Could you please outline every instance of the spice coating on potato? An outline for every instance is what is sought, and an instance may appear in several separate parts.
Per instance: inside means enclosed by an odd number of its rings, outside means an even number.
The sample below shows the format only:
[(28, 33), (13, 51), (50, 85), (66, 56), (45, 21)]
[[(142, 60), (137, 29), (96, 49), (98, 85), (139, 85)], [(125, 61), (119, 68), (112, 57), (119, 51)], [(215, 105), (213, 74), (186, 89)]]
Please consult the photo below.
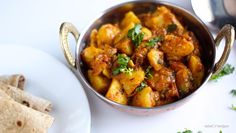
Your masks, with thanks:
[(98, 31), (97, 36), (97, 45), (99, 48), (103, 48), (104, 46), (104, 45), (108, 44), (106, 45), (111, 45), (115, 37), (119, 32), (119, 28), (118, 28), (115, 26), (111, 24), (106, 24), (102, 26), (101, 27)]
[(186, 96), (193, 88), (193, 87), (192, 83), (193, 79), (191, 72), (189, 70), (185, 68), (186, 69), (179, 69), (181, 70), (177, 71), (176, 76), (176, 83), (179, 90), (180, 95), (182, 96)]
[(161, 48), (163, 52), (168, 54), (171, 55), (182, 56), (186, 56), (190, 54), (194, 49), (194, 46), (192, 42), (187, 40), (184, 38), (179, 37), (172, 35), (167, 35), (165, 38), (163, 45), (162, 44)]
[(122, 88), (121, 84), (120, 83), (117, 79), (113, 78), (109, 88), (105, 96), (107, 96), (105, 97), (115, 102), (122, 104), (127, 104), (127, 102), (128, 100), (126, 95), (123, 89)]
[(116, 77), (119, 81), (123, 87), (124, 89), (124, 90), (128, 96), (130, 96), (136, 88), (137, 87), (139, 86), (144, 79), (145, 74), (143, 70), (142, 69), (138, 69), (136, 70), (135, 70), (129, 74), (127, 73), (122, 73)]
[(92, 71), (93, 70), (88, 70), (88, 78), (92, 86), (93, 87), (94, 87), (97, 92), (98, 90), (98, 92), (103, 94), (107, 92), (106, 91), (108, 90), (108, 87), (110, 83), (109, 79), (108, 79), (105, 77), (101, 75), (94, 75)]
[(150, 87), (147, 87), (143, 88), (140, 92), (136, 92), (138, 93), (133, 97), (132, 101), (132, 105), (142, 107), (154, 107), (155, 105), (154, 94), (151, 88)]
[(193, 75), (193, 78), (195, 87), (199, 87), (201, 85), (204, 75), (204, 67), (199, 57), (194, 55), (192, 55), (189, 60), (188, 62), (188, 66), (191, 71)]
[(151, 49), (148, 53), (147, 55), (150, 65), (157, 71), (161, 69), (164, 61), (164, 56), (163, 52), (159, 51), (160, 50)]

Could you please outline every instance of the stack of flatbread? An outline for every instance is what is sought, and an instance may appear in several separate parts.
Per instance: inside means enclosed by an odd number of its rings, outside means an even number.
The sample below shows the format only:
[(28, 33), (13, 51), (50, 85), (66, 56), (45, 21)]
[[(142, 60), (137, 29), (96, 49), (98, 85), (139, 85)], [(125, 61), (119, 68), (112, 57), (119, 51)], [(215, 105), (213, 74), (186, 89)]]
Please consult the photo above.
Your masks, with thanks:
[(47, 133), (48, 128), (50, 128), (54, 120), (54, 118), (48, 114), (51, 110), (52, 106), (51, 102), (48, 101), (44, 99), (34, 96), (31, 94), (24, 91), (24, 89), (25, 79), (23, 75), (15, 74), (17, 75), (1, 76), (0, 77), (0, 133)]

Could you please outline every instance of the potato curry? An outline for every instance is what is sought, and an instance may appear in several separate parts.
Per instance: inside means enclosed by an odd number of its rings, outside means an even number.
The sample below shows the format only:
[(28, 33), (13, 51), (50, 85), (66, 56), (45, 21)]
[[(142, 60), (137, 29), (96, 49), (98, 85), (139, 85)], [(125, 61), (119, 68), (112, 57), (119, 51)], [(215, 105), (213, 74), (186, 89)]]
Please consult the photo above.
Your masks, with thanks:
[(96, 91), (113, 101), (121, 104), (148, 108), (162, 105), (170, 103), (187, 96), (201, 85), (204, 75), (204, 66), (201, 60), (201, 48), (197, 39), (193, 33), (185, 28), (179, 20), (171, 10), (164, 6), (160, 6), (153, 12), (138, 14), (138, 15), (131, 11), (127, 12), (121, 21), (113, 24), (109, 23), (104, 24), (98, 29), (92, 29), (87, 46), (81, 53), (82, 62), (86, 65), (88, 79), (91, 85)]

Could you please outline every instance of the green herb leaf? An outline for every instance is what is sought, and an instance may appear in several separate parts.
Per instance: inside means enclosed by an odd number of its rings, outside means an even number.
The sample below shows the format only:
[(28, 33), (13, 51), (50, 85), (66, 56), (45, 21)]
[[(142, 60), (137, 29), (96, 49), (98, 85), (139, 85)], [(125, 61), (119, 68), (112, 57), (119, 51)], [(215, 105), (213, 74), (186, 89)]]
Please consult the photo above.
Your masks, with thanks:
[(160, 37), (156, 37), (149, 40), (148, 41), (146, 44), (148, 46), (154, 47), (157, 43), (163, 40), (163, 37), (159, 36)]
[(187, 129), (185, 129), (185, 131), (179, 132), (176, 133), (193, 133), (191, 130)]
[(122, 54), (118, 54), (117, 58), (117, 62), (119, 65), (120, 66), (116, 68), (112, 71), (113, 75), (116, 75), (120, 73), (120, 72), (124, 73), (131, 74), (131, 72), (134, 70), (132, 68), (128, 68), (127, 66), (130, 59), (131, 58)]
[(121, 69), (120, 68), (120, 72), (126, 73), (127, 74), (131, 74), (133, 70), (133, 68), (130, 68), (126, 67)]
[(236, 90), (234, 89), (229, 92), (234, 96), (236, 96)]
[[(180, 131), (176, 133), (193, 133), (191, 130), (185, 129), (185, 131), (180, 132)], [(198, 131), (197, 133), (204, 133), (202, 131)], [(221, 129), (219, 132), (219, 133), (223, 133)]]
[(151, 68), (153, 67), (149, 66), (148, 66), (145, 71), (145, 76), (148, 78), (152, 78), (152, 72)]
[(229, 108), (231, 109), (235, 111), (236, 111), (236, 105), (235, 107), (232, 103), (232, 106)]
[(147, 86), (148, 85), (144, 82), (141, 82), (140, 87), (139, 85), (136, 89), (137, 92), (140, 92), (141, 90)]
[(144, 37), (144, 33), (139, 33), (137, 36), (135, 41), (134, 42), (134, 43), (137, 48), (142, 41)]
[(169, 33), (175, 31), (177, 29), (177, 25), (173, 23), (174, 24), (169, 24), (167, 27), (167, 32)]
[(127, 66), (128, 63), (130, 59), (131, 58), (122, 54), (118, 54), (117, 59), (118, 57), (117, 61), (118, 59), (118, 64), (122, 66)]
[(138, 47), (141, 42), (142, 42), (144, 35), (143, 31), (142, 33), (141, 30), (142, 26), (139, 24), (137, 24), (133, 27), (135, 28), (133, 28), (128, 31), (128, 36), (127, 34), (128, 38), (130, 38), (132, 42), (133, 42), (136, 47)]
[(136, 24), (134, 27), (134, 32), (135, 34), (139, 34), (140, 32), (142, 27), (141, 24)]
[(229, 64), (226, 64), (220, 72), (211, 76), (210, 80), (212, 80), (216, 81), (222, 77), (230, 74), (233, 73), (233, 72), (235, 68)]
[(120, 67), (117, 68), (112, 71), (113, 76), (114, 75), (116, 75), (120, 73), (120, 69), (123, 69)]

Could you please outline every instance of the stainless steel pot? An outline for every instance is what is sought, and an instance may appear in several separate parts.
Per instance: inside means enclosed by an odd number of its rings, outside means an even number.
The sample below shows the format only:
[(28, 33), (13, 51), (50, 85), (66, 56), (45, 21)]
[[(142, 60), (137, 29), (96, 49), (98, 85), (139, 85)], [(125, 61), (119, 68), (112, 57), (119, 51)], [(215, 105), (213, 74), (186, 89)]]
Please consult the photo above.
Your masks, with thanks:
[[(120, 110), (134, 114), (139, 114), (143, 115), (155, 113), (173, 109), (182, 104), (193, 96), (197, 90), (199, 90), (208, 80), (212, 74), (218, 73), (224, 65), (229, 55), (231, 49), (233, 45), (234, 39), (235, 34), (234, 29), (231, 25), (225, 25), (218, 34), (214, 41), (212, 35), (202, 21), (181, 7), (164, 2), (147, 0), (145, 1), (133, 1), (117, 5), (106, 10), (99, 15), (92, 23), (88, 25), (83, 32), (79, 33), (74, 26), (70, 23), (66, 22), (62, 23), (60, 29), (60, 33), (61, 45), (66, 59), (71, 69), (76, 73), (85, 89), (89, 89), (90, 90), (103, 101)], [(95, 91), (86, 78), (86, 74), (84, 66), (80, 56), (81, 51), (86, 47), (86, 42), (89, 37), (91, 30), (95, 28), (99, 28), (102, 24), (107, 23), (111, 23), (118, 20), (121, 20), (126, 12), (131, 10), (138, 14), (155, 10), (157, 6), (161, 5), (166, 6), (172, 10), (177, 16), (181, 16), (183, 19), (183, 23), (188, 26), (188, 29), (195, 33), (200, 42), (203, 49), (203, 56), (202, 60), (206, 70), (204, 80), (201, 86), (194, 92), (188, 96), (173, 103), (161, 106), (150, 108), (145, 108), (123, 105), (116, 103), (106, 98), (102, 95)], [(69, 48), (68, 39), (68, 33), (72, 33), (75, 38), (77, 44), (76, 48), (75, 57), (74, 59)], [(226, 39), (224, 51), (219, 61), (215, 61), (216, 49), (224, 37)]]

